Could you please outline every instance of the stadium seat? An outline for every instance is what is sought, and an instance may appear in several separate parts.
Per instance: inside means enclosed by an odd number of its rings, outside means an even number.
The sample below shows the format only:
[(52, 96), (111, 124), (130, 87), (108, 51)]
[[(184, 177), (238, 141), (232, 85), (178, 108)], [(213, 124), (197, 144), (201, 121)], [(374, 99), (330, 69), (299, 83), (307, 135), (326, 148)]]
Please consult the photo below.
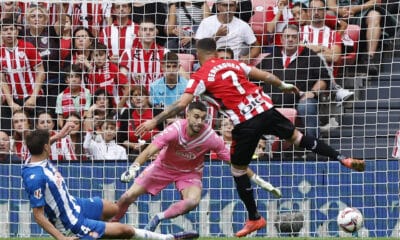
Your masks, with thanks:
[[(271, 147), (272, 152), (275, 152), (285, 150), (292, 146), (292, 144), (285, 141), (280, 140), (278, 137), (275, 137), (275, 139)], [(288, 118), (294, 125), (297, 117), (297, 110), (293, 108), (276, 108), (279, 112), (287, 118)]]
[(195, 59), (193, 55), (191, 54), (185, 54), (179, 53), (181, 54), (177, 54), (179, 59), (180, 64), (185, 71), (189, 73), (191, 73), (193, 68), (193, 66)]
[(341, 58), (342, 60), (342, 64), (347, 65), (354, 65), (356, 61), (357, 55), (359, 38), (360, 32), (360, 28), (358, 25), (350, 24), (347, 27), (346, 32), (350, 39), (354, 41), (354, 45), (352, 51), (347, 53)]
[(256, 34), (257, 39), (261, 46), (265, 46), (268, 45), (268, 40), (266, 20), (266, 10), (270, 7), (275, 5), (276, 0), (252, 0), (253, 9), (254, 15), (250, 18), (249, 23), (254, 32), (255, 36)]
[(253, 66), (257, 66), (262, 60), (264, 58), (270, 54), (271, 53), (260, 53), (257, 58), (255, 58), (250, 61), (250, 65)]

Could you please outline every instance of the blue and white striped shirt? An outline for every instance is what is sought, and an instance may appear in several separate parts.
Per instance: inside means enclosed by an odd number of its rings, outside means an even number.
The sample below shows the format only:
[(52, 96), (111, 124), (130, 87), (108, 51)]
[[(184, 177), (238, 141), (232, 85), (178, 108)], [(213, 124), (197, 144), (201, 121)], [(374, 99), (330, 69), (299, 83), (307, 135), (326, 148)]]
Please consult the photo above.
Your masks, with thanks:
[(51, 164), (49, 160), (44, 160), (40, 162), (31, 163), (27, 162), (23, 167), (22, 172), (22, 176), (25, 189), (29, 196), (30, 203), (32, 208), (43, 207), (48, 218), (58, 230), (64, 233), (71, 231), (73, 232), (78, 229), (83, 221), (84, 217), (80, 214), (81, 208), (77, 203), (76, 199), (71, 195), (69, 194), (68, 189), (63, 178), (58, 170)]

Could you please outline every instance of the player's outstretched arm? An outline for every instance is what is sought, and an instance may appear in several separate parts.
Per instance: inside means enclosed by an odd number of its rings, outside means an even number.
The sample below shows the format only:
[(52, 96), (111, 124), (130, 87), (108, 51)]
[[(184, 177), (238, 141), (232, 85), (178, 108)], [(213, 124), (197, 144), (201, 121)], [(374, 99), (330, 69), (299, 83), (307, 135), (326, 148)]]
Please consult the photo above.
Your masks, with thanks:
[(156, 116), (152, 119), (145, 122), (139, 125), (136, 130), (136, 134), (140, 136), (144, 133), (153, 129), (158, 125), (162, 123), (168, 118), (176, 116), (179, 113), (184, 110), (189, 103), (193, 100), (194, 96), (191, 94), (187, 93), (183, 93), (180, 99), (174, 103), (162, 112)]
[(123, 173), (122, 173), (120, 178), (121, 182), (129, 182), (133, 180), (136, 176), (142, 165), (149, 159), (161, 150), (154, 144), (150, 144), (138, 155), (132, 165)]
[(44, 214), (44, 207), (35, 207), (37, 208), (33, 208), (33, 215), (36, 222), (39, 225), (48, 233), (54, 237), (54, 238), (59, 240), (62, 239), (67, 239), (76, 240), (80, 238), (76, 237), (67, 237), (65, 236), (56, 228), (54, 226), (46, 217)]
[(249, 73), (249, 78), (259, 80), (271, 85), (277, 87), (282, 91), (286, 93), (290, 93), (291, 92), (297, 94), (299, 94), (299, 90), (295, 85), (286, 83), (282, 81), (275, 75), (269, 72), (261, 70), (255, 67), (252, 67), (250, 72)]

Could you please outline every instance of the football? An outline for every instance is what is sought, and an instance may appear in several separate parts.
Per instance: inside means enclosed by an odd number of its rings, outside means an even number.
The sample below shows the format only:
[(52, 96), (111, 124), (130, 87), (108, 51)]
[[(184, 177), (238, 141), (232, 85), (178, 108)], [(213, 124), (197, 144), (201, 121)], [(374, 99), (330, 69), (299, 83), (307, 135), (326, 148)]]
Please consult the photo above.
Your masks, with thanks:
[(351, 233), (359, 230), (363, 225), (363, 217), (361, 213), (357, 208), (347, 207), (346, 208), (340, 211), (337, 218), (337, 222), (340, 229), (346, 232)]

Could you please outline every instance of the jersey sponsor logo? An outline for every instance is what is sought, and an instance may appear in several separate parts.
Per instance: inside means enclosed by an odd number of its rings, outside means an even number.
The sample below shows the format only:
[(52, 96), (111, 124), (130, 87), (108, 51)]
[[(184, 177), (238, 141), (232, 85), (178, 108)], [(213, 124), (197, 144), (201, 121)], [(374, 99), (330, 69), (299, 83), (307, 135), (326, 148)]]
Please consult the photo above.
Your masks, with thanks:
[(40, 199), (44, 196), (43, 195), (40, 188), (34, 191), (34, 196), (36, 199)]
[(196, 154), (192, 152), (180, 151), (176, 151), (176, 155), (179, 156), (188, 160), (192, 160), (196, 159)]

